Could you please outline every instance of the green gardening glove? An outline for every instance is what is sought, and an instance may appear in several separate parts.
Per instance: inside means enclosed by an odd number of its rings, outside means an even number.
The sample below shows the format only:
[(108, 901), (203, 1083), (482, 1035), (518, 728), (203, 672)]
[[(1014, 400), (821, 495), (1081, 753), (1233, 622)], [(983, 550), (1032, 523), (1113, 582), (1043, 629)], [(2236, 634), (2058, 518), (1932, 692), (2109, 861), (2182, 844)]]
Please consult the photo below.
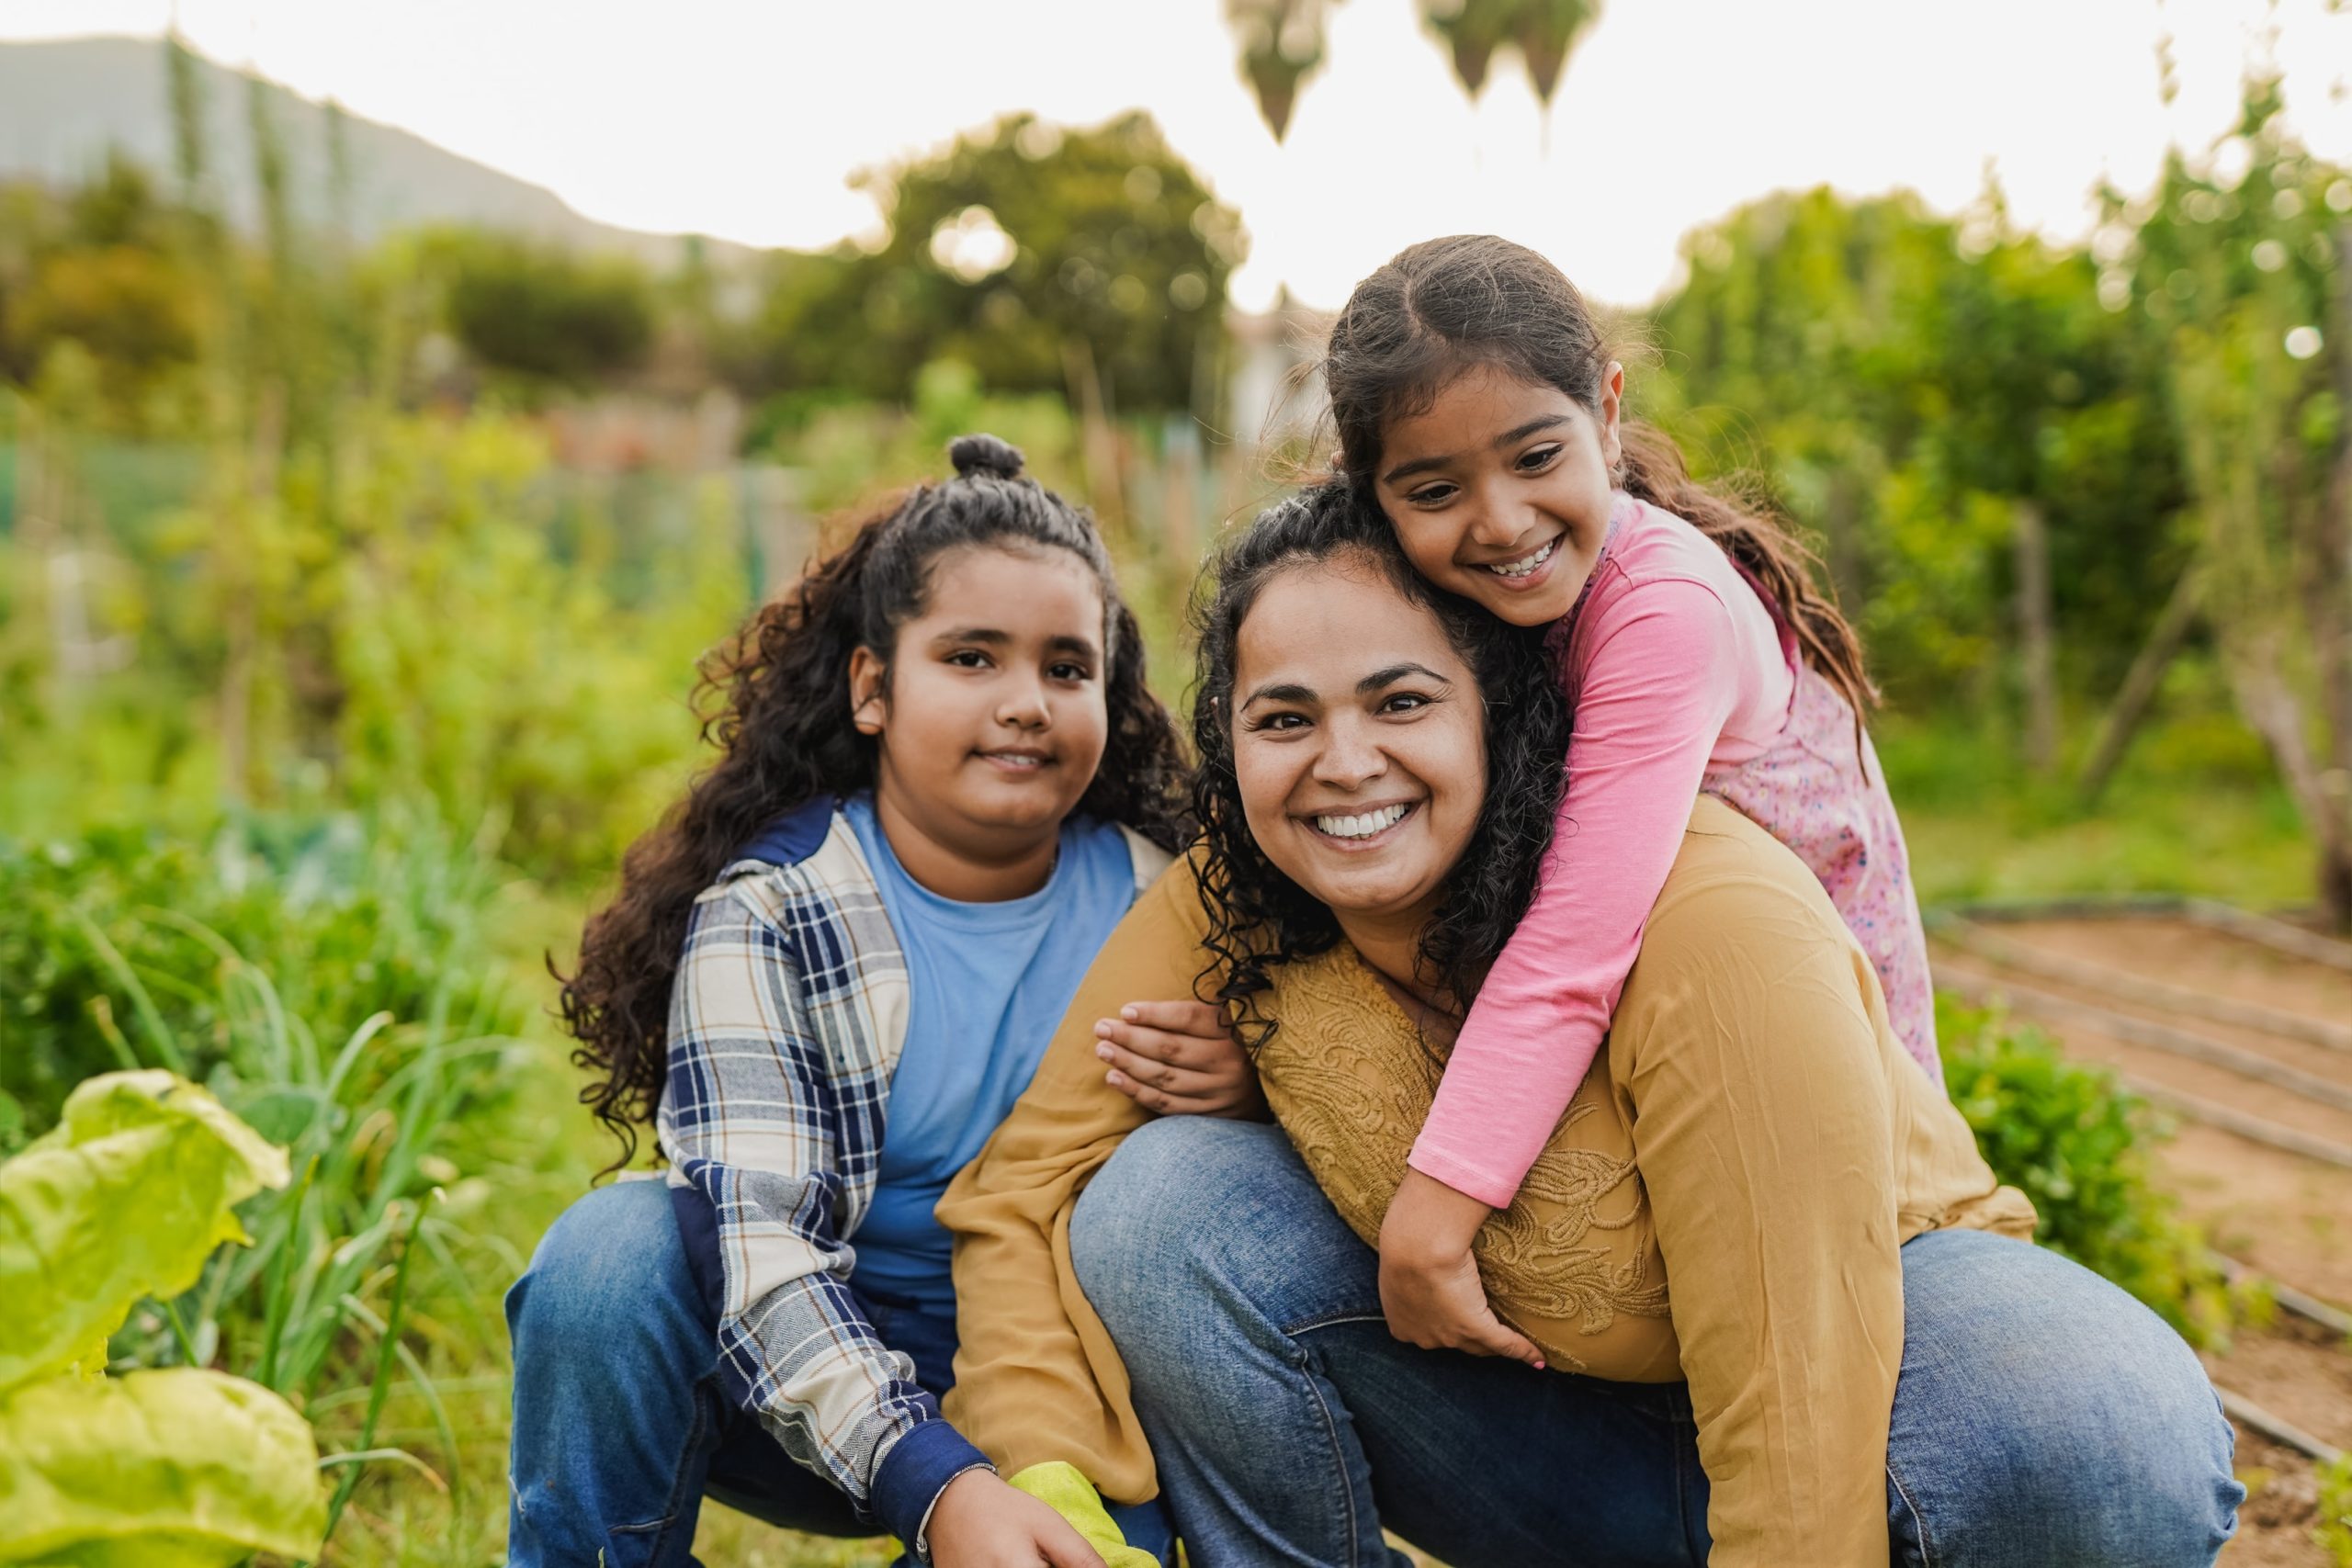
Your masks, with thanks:
[(1030, 1466), (1008, 1478), (1009, 1484), (1051, 1506), (1102, 1556), (1109, 1568), (1160, 1568), (1156, 1559), (1148, 1551), (1127, 1545), (1097, 1491), (1075, 1466), (1066, 1461), (1049, 1461)]

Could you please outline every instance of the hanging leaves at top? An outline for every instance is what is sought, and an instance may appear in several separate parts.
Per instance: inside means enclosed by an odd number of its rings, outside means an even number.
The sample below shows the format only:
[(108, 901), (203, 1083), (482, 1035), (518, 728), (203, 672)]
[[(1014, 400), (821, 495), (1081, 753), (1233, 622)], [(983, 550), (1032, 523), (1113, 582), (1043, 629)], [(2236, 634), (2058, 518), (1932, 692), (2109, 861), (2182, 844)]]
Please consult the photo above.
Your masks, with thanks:
[(1257, 99), (1263, 118), (1278, 142), (1283, 138), (1300, 87), (1325, 60), (1325, 13), (1329, 0), (1226, 0), (1227, 22), (1240, 46), (1240, 67)]
[[(1537, 99), (1548, 109), (1575, 44), (1599, 15), (1601, 0), (1417, 0), (1424, 28), (1445, 47), (1455, 79), (1473, 99), (1483, 91), (1497, 54), (1514, 50), (1521, 56)], [(1283, 140), (1302, 86), (1326, 63), (1326, 16), (1340, 0), (1226, 0), (1226, 17), (1239, 49), (1238, 64), (1276, 141)]]
[(1513, 49), (1520, 52), (1539, 101), (1548, 107), (1578, 35), (1599, 16), (1599, 0), (1419, 0), (1425, 27), (1448, 49), (1456, 77), (1474, 99), (1482, 91), (1498, 53)]
[(1598, 17), (1600, 0), (1523, 0), (1522, 14), (1515, 39), (1526, 66), (1530, 81), (1540, 102), (1548, 109), (1567, 60), (1579, 34)]

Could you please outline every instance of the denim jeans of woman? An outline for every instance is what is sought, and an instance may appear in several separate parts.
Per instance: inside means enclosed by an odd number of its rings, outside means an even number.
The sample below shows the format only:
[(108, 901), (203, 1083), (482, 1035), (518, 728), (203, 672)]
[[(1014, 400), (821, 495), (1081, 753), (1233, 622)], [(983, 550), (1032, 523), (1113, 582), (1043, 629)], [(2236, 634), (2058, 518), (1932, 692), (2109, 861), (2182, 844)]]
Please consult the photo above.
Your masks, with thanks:
[[(1623, 1384), (1404, 1345), (1388, 1335), (1378, 1302), (1376, 1257), (1341, 1222), (1273, 1126), (1172, 1117), (1135, 1132), (1082, 1195), (1071, 1232), (1080, 1280), (1118, 1344), (1192, 1568), (1300, 1564), (1321, 1568), (1406, 1568), (1385, 1528), (1456, 1568), (1661, 1568), (1706, 1562), (1708, 1487), (1682, 1386)], [(2231, 1472), (2233, 1434), (2197, 1359), (2167, 1325), (2111, 1284), (2048, 1251), (1981, 1232), (1928, 1233), (1903, 1247), (1906, 1333), (1886, 1466), (1891, 1561), (1914, 1568), (2205, 1568), (2231, 1535), (2243, 1490)]]
[[(824, 1536), (876, 1535), (832, 1483), (799, 1466), (752, 1416), (723, 1397), (717, 1383), (717, 1329), (690, 1267), (668, 1195), (660, 1181), (628, 1181), (593, 1191), (573, 1204), (553, 1225), (505, 1303), (515, 1358), (508, 1568), (686, 1568), (705, 1496), (780, 1527)], [(859, 1294), (860, 1304), (886, 1344), (913, 1359), (918, 1382), (938, 1394), (952, 1378), (955, 1325), (912, 1306)], [(1114, 1510), (1128, 1540), (1165, 1556), (1169, 1529), (1158, 1505)]]

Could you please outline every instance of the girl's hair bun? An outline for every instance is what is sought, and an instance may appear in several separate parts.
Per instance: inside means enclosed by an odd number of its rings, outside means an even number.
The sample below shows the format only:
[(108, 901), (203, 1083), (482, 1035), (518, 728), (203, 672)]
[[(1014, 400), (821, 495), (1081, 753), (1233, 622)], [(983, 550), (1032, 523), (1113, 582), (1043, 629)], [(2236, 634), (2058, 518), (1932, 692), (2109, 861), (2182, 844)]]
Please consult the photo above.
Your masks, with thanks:
[(969, 434), (956, 438), (949, 446), (949, 455), (958, 478), (967, 478), (978, 473), (1007, 479), (1019, 477), (1025, 460), (1020, 450), (997, 436), (985, 434)]

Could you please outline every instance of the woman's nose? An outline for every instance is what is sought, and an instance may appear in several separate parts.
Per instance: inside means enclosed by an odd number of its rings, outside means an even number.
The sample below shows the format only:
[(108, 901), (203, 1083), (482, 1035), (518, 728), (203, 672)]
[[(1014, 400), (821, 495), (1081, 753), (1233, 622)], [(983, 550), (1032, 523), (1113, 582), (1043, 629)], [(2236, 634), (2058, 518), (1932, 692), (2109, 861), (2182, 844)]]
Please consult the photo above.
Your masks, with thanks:
[(1317, 782), (1342, 790), (1352, 790), (1385, 773), (1387, 760), (1366, 726), (1349, 717), (1327, 724), (1324, 743), (1316, 759), (1313, 774)]

